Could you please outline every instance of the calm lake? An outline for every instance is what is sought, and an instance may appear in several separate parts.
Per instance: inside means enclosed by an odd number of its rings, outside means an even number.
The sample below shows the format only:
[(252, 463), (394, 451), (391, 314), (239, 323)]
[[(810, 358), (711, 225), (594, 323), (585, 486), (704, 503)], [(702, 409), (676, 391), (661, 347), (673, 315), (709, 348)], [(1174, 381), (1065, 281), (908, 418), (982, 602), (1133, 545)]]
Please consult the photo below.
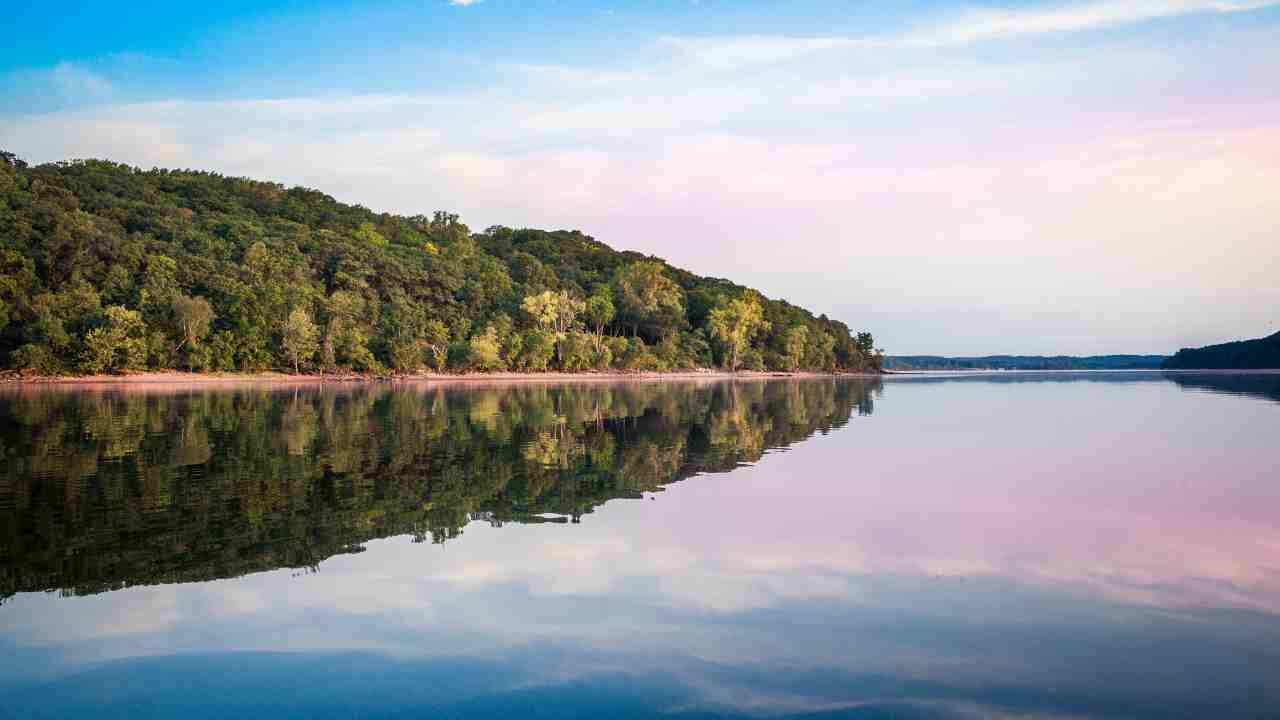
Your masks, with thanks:
[(712, 717), (1280, 717), (1280, 375), (1007, 373), (994, 375), (721, 382), (475, 386), (383, 385), (329, 387), (4, 389), (0, 395), (0, 718), (107, 717), (133, 718)]

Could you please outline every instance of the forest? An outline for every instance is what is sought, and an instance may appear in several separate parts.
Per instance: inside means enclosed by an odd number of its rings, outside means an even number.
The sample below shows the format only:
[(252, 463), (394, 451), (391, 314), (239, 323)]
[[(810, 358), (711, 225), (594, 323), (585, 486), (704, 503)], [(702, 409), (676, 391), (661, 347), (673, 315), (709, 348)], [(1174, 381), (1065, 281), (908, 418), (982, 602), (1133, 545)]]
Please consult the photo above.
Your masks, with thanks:
[(1180, 350), (1166, 361), (1162, 367), (1169, 369), (1220, 369), (1239, 370), (1280, 369), (1280, 331), (1264, 338), (1231, 342), (1198, 348), (1185, 348)]
[(547, 231), (496, 226), (474, 233), (453, 213), (400, 216), (345, 204), (315, 190), (188, 170), (143, 170), (100, 159), (29, 165), (13, 154), (0, 151), (0, 362), (7, 368), (40, 375), (119, 373), (178, 369), (199, 372), (352, 372), (372, 375), (432, 372), (741, 369), (779, 371), (878, 372), (884, 359), (870, 334), (726, 280), (693, 275), (658, 258), (614, 249), (578, 231)]

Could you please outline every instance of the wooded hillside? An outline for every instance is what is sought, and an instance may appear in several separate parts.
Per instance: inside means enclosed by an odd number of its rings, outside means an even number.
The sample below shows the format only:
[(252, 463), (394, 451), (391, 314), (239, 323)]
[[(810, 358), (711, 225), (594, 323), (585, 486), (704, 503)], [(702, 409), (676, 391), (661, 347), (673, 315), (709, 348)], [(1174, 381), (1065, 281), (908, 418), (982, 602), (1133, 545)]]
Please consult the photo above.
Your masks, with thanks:
[(371, 372), (630, 369), (669, 370), (710, 366), (779, 370), (873, 370), (882, 362), (870, 333), (852, 334), (846, 325), (722, 279), (700, 277), (638, 253), (618, 251), (577, 231), (548, 231), (494, 227), (475, 234), (452, 213), (402, 217), (344, 204), (318, 191), (195, 171), (149, 170), (96, 160), (29, 166), (10, 153), (0, 153), (0, 363), (44, 373), (90, 373), (177, 368), (204, 371), (310, 370)]
[(1264, 338), (1232, 342), (1191, 349), (1181, 349), (1164, 363), (1164, 367), (1170, 369), (1280, 369), (1280, 332)]

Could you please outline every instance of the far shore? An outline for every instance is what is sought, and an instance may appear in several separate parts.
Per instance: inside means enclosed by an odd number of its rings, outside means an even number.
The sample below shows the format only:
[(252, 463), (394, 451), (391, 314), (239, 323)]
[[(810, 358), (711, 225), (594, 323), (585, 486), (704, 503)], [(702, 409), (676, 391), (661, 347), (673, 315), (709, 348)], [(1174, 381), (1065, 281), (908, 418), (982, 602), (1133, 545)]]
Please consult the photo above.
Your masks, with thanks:
[(294, 374), (272, 371), (252, 373), (202, 373), (173, 371), (153, 372), (149, 371), (114, 375), (52, 376), (34, 376), (12, 373), (0, 377), (0, 386), (88, 386), (121, 385), (149, 387), (166, 386), (261, 384), (280, 385), (307, 385), (379, 383), (412, 384), (489, 384), (587, 382), (645, 382), (679, 380), (759, 380), (849, 377), (882, 377), (881, 373), (826, 373), (802, 371), (794, 372), (727, 371), (707, 370), (662, 371), (535, 372), (420, 373), (396, 375), (334, 374)]

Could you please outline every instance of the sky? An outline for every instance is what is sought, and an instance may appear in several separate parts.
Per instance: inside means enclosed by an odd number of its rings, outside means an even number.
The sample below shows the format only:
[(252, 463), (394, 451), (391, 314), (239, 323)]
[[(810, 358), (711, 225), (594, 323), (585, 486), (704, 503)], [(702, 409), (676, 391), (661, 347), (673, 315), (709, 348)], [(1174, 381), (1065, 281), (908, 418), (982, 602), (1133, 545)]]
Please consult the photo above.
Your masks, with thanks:
[(71, 2), (54, 14), (27, 2), (7, 12), (13, 28), (0, 55), (0, 146), (33, 163), (97, 156), (143, 167), (196, 168), (319, 189), (343, 201), (396, 213), (458, 212), (474, 230), (494, 225), (581, 230), (615, 247), (649, 252), (695, 272), (732, 279), (866, 330), (892, 355), (1169, 353), (1182, 347), (1271, 334), (1280, 324), (1280, 0), (1162, 0), (970, 3), (924, 0), (889, 3), (731, 0), (427, 0), (359, 3), (232, 0), (208, 4)]

